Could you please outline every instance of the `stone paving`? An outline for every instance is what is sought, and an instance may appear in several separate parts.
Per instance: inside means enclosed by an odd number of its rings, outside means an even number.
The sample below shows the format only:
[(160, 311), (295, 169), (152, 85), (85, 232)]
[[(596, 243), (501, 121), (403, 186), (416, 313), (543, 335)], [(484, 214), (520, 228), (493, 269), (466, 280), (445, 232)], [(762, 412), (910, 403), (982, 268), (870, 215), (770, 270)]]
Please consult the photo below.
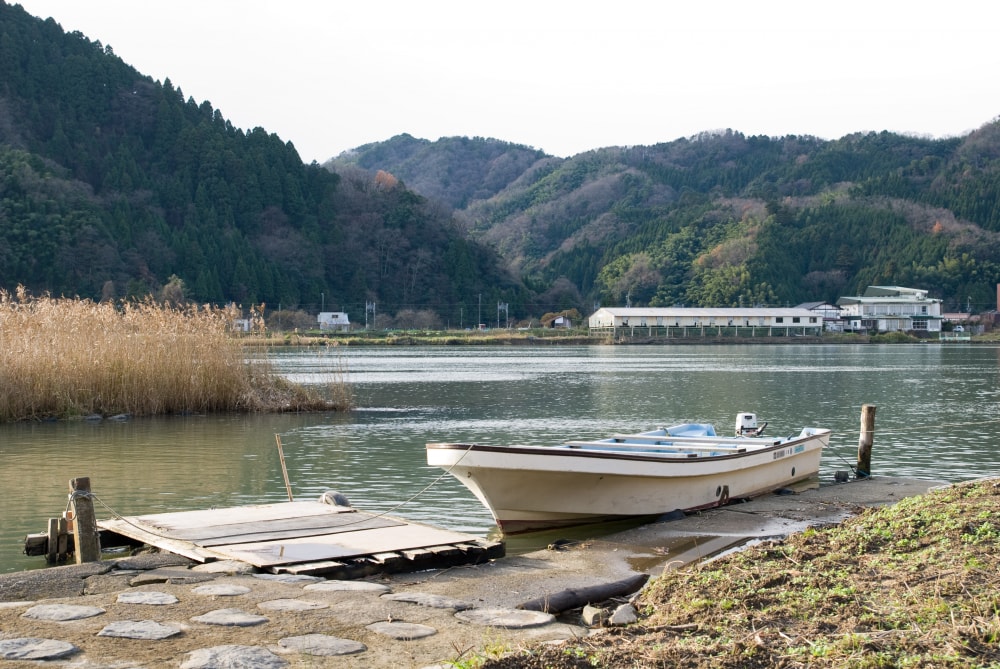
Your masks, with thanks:
[[(172, 666), (190, 669), (310, 666), (349, 667), (414, 667), (443, 666), (485, 644), (517, 645), (521, 640), (559, 640), (588, 634), (588, 628), (559, 621), (551, 614), (505, 607), (420, 589), (419, 575), (408, 575), (395, 581), (337, 581), (314, 577), (246, 573), (243, 563), (196, 565), (176, 556), (161, 554), (101, 563), (104, 570), (84, 569), (83, 590), (65, 583), (66, 596), (41, 601), (27, 600), (0, 603), (0, 668), (43, 664), (89, 668)], [(17, 575), (3, 575), (0, 586)], [(52, 574), (73, 567), (43, 570)]]

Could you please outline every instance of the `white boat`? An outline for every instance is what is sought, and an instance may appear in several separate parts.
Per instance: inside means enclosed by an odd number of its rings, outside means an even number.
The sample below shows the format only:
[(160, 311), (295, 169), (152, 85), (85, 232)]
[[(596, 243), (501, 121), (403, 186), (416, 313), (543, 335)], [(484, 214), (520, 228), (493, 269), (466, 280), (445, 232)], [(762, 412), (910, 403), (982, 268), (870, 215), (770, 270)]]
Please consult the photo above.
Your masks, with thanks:
[(501, 532), (509, 534), (633, 517), (656, 516), (677, 510), (688, 511), (724, 505), (732, 500), (763, 495), (817, 475), (822, 449), (829, 443), (829, 429), (807, 427), (789, 437), (763, 437), (766, 422), (758, 428), (755, 413), (739, 413), (734, 437), (719, 436), (711, 424), (690, 423), (634, 434), (624, 434), (593, 441), (569, 441), (555, 446), (489, 445), (470, 443), (427, 443), (427, 464), (443, 468), (460, 481), (490, 510)]

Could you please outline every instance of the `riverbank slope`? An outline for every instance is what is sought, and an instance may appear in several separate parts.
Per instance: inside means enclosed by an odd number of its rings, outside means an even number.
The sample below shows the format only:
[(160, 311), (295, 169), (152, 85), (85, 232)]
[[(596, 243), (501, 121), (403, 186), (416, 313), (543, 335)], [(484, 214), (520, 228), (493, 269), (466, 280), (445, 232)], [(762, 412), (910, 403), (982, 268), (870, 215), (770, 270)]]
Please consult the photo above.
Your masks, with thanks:
[(634, 600), (642, 618), (636, 624), (553, 647), (540, 645), (482, 665), (489, 669), (572, 669), (597, 666), (662, 667), (1000, 667), (1000, 479), (988, 479), (946, 487), (884, 507), (871, 508), (835, 526), (820, 530), (808, 529), (781, 541), (769, 541), (687, 569), (662, 573)]
[[(457, 661), (460, 667), (490, 666), (592, 666), (559, 663), (582, 648), (583, 657), (609, 654), (605, 666), (617, 666), (614, 654), (628, 648), (631, 637), (597, 633), (582, 624), (578, 610), (522, 627), (501, 616), (519, 615), (518, 605), (568, 589), (586, 588), (644, 573), (663, 580), (678, 567), (698, 561), (734, 545), (799, 532), (819, 534), (806, 528), (840, 522), (868, 507), (889, 504), (927, 491), (935, 481), (880, 478), (820, 487), (792, 495), (774, 495), (673, 520), (644, 525), (614, 534), (560, 543), (561, 550), (542, 550), (508, 557), (476, 566), (389, 576), (357, 582), (370, 590), (353, 590), (343, 583), (314, 578), (287, 581), (249, 572), (238, 564), (195, 565), (182, 557), (160, 554), (0, 576), (0, 650), (18, 639), (47, 639), (72, 646), (67, 662), (104, 666), (175, 667), (192, 661), (200, 652), (225, 646), (259, 649), (274, 656), (275, 666), (374, 667), (421, 667)], [(356, 644), (352, 654), (320, 656), (289, 649), (290, 641), (317, 636)], [(155, 641), (104, 635), (129, 622), (177, 633)], [(64, 621), (40, 619), (30, 612), (53, 606), (87, 607), (99, 611), (85, 618)], [(216, 612), (235, 609), (256, 622), (247, 625), (207, 622)], [(404, 637), (417, 631), (427, 636), (399, 638), (386, 634), (382, 623), (406, 623)], [(466, 604), (471, 610), (492, 615), (484, 622), (471, 622), (457, 617)], [(648, 631), (663, 624), (646, 617), (630, 634), (668, 634)], [(794, 582), (776, 583), (773, 591), (795, 593)], [(640, 613), (651, 614), (660, 605), (653, 600), (640, 606)], [(4, 662), (4, 667), (36, 666), (26, 659)], [(555, 657), (533, 665), (540, 653), (555, 653)], [(510, 656), (511, 649), (532, 648), (530, 652)], [(544, 642), (562, 642), (562, 646), (538, 645)], [(661, 592), (655, 584), (648, 593)]]

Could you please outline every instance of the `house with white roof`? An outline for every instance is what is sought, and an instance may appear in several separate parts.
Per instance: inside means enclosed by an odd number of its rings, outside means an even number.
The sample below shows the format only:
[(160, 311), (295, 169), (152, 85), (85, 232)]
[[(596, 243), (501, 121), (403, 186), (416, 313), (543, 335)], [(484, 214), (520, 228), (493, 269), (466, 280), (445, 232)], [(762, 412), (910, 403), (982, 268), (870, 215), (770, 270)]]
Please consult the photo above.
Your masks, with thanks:
[(322, 312), (318, 314), (317, 320), (320, 328), (322, 330), (349, 331), (350, 327), (348, 316), (346, 312)]

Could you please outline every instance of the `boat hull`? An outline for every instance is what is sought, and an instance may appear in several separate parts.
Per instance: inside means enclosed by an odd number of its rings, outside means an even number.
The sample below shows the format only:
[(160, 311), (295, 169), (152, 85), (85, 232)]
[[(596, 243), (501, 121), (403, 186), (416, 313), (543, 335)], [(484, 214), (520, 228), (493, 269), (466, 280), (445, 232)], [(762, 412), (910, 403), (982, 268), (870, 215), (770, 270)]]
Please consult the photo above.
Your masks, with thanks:
[(723, 505), (734, 499), (756, 497), (817, 475), (822, 451), (829, 439), (829, 430), (810, 430), (799, 437), (724, 455), (700, 456), (696, 453), (662, 455), (654, 452), (618, 452), (557, 447), (497, 446), (440, 443), (427, 445), (428, 464), (447, 469), (489, 509), (504, 535), (631, 517), (654, 516), (678, 510), (687, 511)]

